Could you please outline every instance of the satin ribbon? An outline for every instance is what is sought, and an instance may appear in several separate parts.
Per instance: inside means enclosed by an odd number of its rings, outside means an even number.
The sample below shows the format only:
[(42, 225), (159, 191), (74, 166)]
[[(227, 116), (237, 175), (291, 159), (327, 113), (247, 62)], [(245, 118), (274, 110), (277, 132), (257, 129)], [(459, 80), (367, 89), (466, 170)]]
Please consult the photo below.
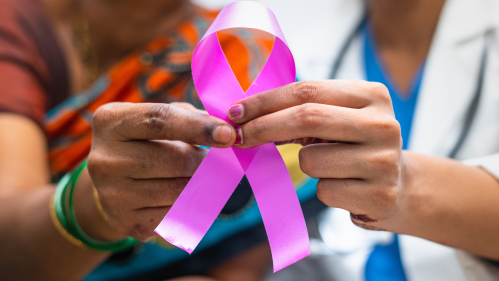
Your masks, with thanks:
[[(270, 245), (275, 272), (309, 255), (309, 240), (304, 218), (293, 184), (284, 162), (274, 144), (270, 143), (256, 147), (247, 149), (238, 149), (234, 147), (224, 149), (212, 148), (175, 203), (155, 231), (159, 235), (172, 244), (190, 253), (195, 249), (218, 215), (245, 174), (248, 178), (260, 210)], [(195, 86), (202, 102), (209, 114), (224, 120), (235, 126), (227, 117), (227, 109), (235, 102), (248, 96), (295, 82), (295, 69), (294, 60), (274, 14), (262, 4), (248, 1), (238, 1), (227, 6), (221, 11), (195, 49), (192, 60), (192, 72)], [(264, 31), (275, 36), (274, 46), (264, 67), (249, 89), (244, 93), (229, 65), (220, 45), (216, 32), (230, 28), (250, 28)]]

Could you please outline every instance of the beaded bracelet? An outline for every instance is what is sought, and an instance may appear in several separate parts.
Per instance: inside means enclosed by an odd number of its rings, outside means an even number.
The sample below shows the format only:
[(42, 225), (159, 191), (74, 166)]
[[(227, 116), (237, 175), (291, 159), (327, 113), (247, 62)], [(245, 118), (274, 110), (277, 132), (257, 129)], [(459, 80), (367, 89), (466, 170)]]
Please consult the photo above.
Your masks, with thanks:
[(111, 252), (120, 252), (133, 246), (136, 242), (135, 238), (128, 237), (122, 240), (114, 241), (99, 241), (92, 238), (85, 233), (78, 223), (76, 217), (73, 205), (74, 190), (78, 179), (82, 171), (86, 168), (87, 165), (86, 160), (82, 165), (71, 174), (68, 173), (67, 175), (63, 177), (57, 186), (54, 196), (54, 208), (58, 222), (72, 237), (89, 248), (100, 251)]

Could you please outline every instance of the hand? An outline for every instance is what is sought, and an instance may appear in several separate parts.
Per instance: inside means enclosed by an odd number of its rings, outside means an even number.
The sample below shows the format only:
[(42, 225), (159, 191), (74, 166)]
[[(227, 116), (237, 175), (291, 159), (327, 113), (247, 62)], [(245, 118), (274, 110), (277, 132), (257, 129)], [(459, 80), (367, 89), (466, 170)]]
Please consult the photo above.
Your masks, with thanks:
[(297, 142), (306, 145), (300, 151), (299, 157), (301, 170), (311, 177), (320, 179), (317, 186), (317, 195), (325, 204), (350, 211), (353, 222), (358, 226), (369, 229), (396, 229), (396, 224), (400, 218), (399, 213), (404, 203), (403, 164), (401, 157), (402, 144), (400, 127), (394, 116), (389, 92), (382, 84), (359, 81), (331, 81), (311, 81), (294, 83), (280, 88), (260, 93), (237, 102), (229, 108), (228, 115), (232, 122), (243, 125), (237, 128), (238, 140), (237, 148), (247, 148), (270, 142)]
[(98, 191), (101, 203), (107, 215), (109, 224), (121, 233), (145, 241), (152, 237), (155, 229), (182, 191), (208, 151), (195, 145), (202, 145), (221, 148), (231, 147), (237, 137), (233, 127), (220, 119), (195, 111), (193, 107), (185, 104), (170, 105), (162, 104), (152, 104), (110, 103), (99, 108), (93, 118), (93, 144), (88, 159), (88, 169), (92, 180)]

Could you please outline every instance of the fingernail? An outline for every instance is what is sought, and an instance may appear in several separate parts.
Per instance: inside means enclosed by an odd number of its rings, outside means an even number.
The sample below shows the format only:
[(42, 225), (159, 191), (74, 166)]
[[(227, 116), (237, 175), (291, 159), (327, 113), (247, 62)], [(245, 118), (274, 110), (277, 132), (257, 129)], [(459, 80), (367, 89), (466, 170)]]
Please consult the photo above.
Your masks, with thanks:
[(243, 129), (239, 128), (237, 129), (236, 130), (236, 141), (233, 143), (236, 145), (243, 144), (243, 141), (242, 130)]
[(235, 105), (233, 105), (229, 108), (228, 112), (231, 118), (232, 117), (234, 119), (238, 119), (242, 117), (243, 113), (243, 106), (239, 104)]
[(212, 140), (220, 144), (224, 145), (230, 142), (232, 134), (232, 132), (229, 126), (223, 125), (220, 125), (216, 126), (212, 133)]

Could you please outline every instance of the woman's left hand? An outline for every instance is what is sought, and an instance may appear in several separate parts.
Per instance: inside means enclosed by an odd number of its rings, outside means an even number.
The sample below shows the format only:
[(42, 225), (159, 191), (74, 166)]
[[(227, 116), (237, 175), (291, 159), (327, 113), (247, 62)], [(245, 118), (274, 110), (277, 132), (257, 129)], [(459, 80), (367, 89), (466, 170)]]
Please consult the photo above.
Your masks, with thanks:
[(331, 81), (310, 81), (294, 83), (246, 98), (235, 103), (228, 111), (229, 118), (234, 122), (242, 125), (237, 128), (239, 143), (235, 147), (246, 148), (270, 142), (282, 143), (293, 142), (305, 145), (300, 151), (299, 158), (302, 171), (311, 177), (320, 179), (317, 186), (318, 197), (327, 205), (344, 209), (350, 211), (353, 222), (362, 228), (397, 230), (396, 224), (403, 220), (402, 209), (404, 199), (403, 162), (401, 158), (402, 141), (399, 123), (395, 119), (389, 92), (382, 84), (359, 81)]

